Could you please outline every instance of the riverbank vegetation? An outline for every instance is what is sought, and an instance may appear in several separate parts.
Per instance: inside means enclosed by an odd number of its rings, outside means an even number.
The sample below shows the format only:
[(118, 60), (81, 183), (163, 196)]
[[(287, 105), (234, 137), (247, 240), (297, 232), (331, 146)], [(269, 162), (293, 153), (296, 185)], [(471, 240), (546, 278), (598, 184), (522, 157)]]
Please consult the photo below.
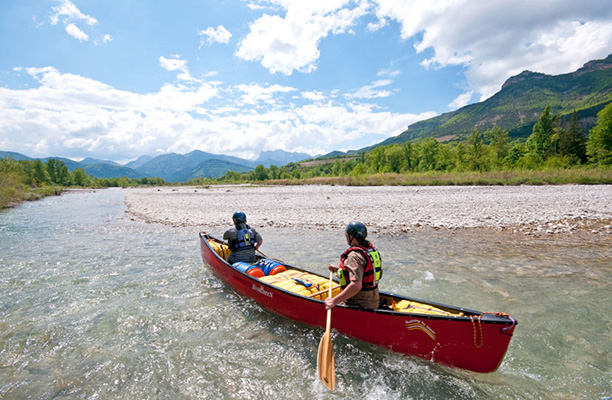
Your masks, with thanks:
[(59, 194), (67, 187), (96, 188), (121, 187), (131, 187), (144, 185), (151, 186), (166, 185), (165, 181), (160, 178), (143, 178), (139, 179), (122, 177), (118, 178), (94, 178), (81, 169), (70, 172), (64, 162), (51, 158), (46, 164), (39, 160), (32, 161), (26, 160), (17, 161), (10, 158), (0, 160), (0, 208), (6, 208), (26, 201), (39, 199), (46, 196)]
[(195, 184), (261, 182), (273, 184), (305, 184), (309, 183), (359, 185), (476, 185), (557, 184), (612, 184), (612, 102), (598, 114), (598, 122), (587, 137), (579, 122), (575, 112), (566, 123), (552, 113), (550, 107), (546, 107), (527, 140), (510, 140), (508, 132), (496, 126), (481, 133), (477, 128), (469, 135), (444, 142), (431, 138), (410, 142), (376, 147), (369, 151), (346, 155), (333, 159), (322, 159), (265, 168), (260, 165), (250, 172), (242, 174), (230, 171), (218, 179), (197, 179), (190, 182)]

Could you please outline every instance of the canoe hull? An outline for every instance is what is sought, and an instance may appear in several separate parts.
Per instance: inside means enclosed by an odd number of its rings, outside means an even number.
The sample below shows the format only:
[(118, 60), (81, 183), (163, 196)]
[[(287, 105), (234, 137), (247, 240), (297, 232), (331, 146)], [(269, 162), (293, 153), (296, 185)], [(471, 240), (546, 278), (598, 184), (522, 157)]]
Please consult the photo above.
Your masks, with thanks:
[[(417, 356), (446, 365), (478, 372), (491, 372), (496, 370), (502, 361), (512, 336), (516, 322), (510, 318), (487, 313), (477, 313), (482, 316), (460, 317), (430, 316), (385, 310), (370, 310), (339, 306), (333, 309), (332, 328), (342, 334), (407, 355)], [(325, 328), (326, 312), (323, 301), (310, 299), (265, 283), (233, 268), (215, 253), (208, 243), (204, 234), (200, 234), (201, 250), (202, 258), (215, 276), (242, 295), (252, 299), (268, 310), (284, 317), (313, 326)]]

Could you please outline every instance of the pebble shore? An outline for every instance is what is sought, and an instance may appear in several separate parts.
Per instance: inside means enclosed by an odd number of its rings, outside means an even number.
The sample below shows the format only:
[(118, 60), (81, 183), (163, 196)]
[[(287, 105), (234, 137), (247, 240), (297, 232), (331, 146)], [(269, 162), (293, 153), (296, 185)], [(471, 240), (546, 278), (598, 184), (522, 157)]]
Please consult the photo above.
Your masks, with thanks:
[(362, 221), (368, 226), (369, 232), (380, 235), (400, 235), (426, 229), (444, 230), (485, 229), (528, 236), (567, 235), (597, 236), (612, 240), (612, 185), (507, 186), (361, 187), (331, 186), (235, 186), (225, 186), (136, 189), (126, 196), (127, 214), (133, 219), (176, 226), (196, 226), (205, 229), (228, 227), (233, 211), (242, 210), (247, 214), (249, 223), (255, 227), (271, 227), (297, 229), (342, 229), (352, 220)]

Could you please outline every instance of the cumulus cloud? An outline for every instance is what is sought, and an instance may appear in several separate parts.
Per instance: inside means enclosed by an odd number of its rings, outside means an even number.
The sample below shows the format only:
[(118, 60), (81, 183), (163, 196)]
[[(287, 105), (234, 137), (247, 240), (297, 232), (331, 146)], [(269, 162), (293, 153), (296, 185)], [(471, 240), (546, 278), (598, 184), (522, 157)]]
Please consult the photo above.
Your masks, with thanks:
[(262, 66), (272, 73), (280, 73), (286, 75), (290, 75), (295, 71), (307, 73), (314, 71), (320, 54), (318, 46), (321, 40), (330, 34), (338, 34), (346, 32), (362, 16), (366, 14), (368, 6), (366, 2), (359, 3), (351, 9), (348, 1), (343, 0), (316, 0), (311, 1), (293, 0), (277, 0), (269, 2), (283, 8), (286, 12), (284, 16), (265, 14), (250, 25), (250, 32), (241, 42), (236, 55), (240, 58), (251, 61), (260, 61)]
[(207, 44), (211, 45), (215, 43), (219, 43), (228, 44), (232, 36), (230, 32), (226, 28), (221, 25), (220, 24), (217, 28), (209, 27), (205, 30), (200, 31), (199, 35), (201, 36), (200, 46), (203, 46)]
[(175, 57), (169, 59), (162, 56), (159, 57), (160, 64), (162, 67), (168, 71), (185, 70), (187, 62), (188, 61), (182, 60), (178, 56), (173, 56)]
[[(302, 95), (296, 88), (276, 84), (268, 85), (252, 84), (220, 87), (207, 81), (191, 81), (187, 84), (179, 78), (176, 84), (165, 84), (157, 92), (142, 94), (117, 89), (98, 81), (63, 72), (51, 67), (15, 69), (14, 73), (27, 73), (38, 85), (27, 90), (0, 88), (0, 129), (3, 133), (2, 147), (20, 150), (33, 157), (55, 156), (76, 157), (90, 156), (126, 161), (144, 154), (157, 154), (158, 151), (184, 153), (197, 149), (219, 154), (229, 154), (254, 159), (264, 149), (282, 149), (317, 154), (328, 152), (351, 143), (370, 142), (374, 139), (381, 140), (402, 131), (411, 123), (431, 117), (433, 113), (415, 114), (393, 113), (379, 110), (376, 106), (333, 101), (330, 95), (325, 102), (286, 102), (288, 96), (297, 101), (301, 99), (324, 99), (323, 93), (306, 92)], [(188, 65), (178, 58), (160, 58), (160, 64), (180, 76)]]
[(326, 97), (322, 92), (318, 91), (306, 91), (301, 93), (301, 97), (304, 99), (312, 101), (322, 101), (326, 99)]
[(82, 42), (83, 41), (87, 41), (89, 36), (79, 29), (76, 25), (72, 24), (68, 24), (65, 28), (67, 33), (71, 36), (77, 39)]
[(275, 93), (287, 93), (295, 91), (295, 88), (276, 84), (267, 86), (262, 86), (257, 84), (245, 85), (241, 84), (236, 86), (238, 90), (244, 93), (241, 98), (245, 104), (255, 104), (258, 102), (262, 102), (273, 103), (275, 100)]
[[(401, 38), (414, 40), (417, 53), (428, 54), (422, 63), (423, 68), (433, 69), (455, 66), (465, 67), (468, 88), (482, 101), (499, 90), (506, 79), (527, 69), (550, 74), (566, 73), (577, 69), (587, 60), (606, 57), (612, 50), (612, 8), (604, 1), (569, 2), (562, 0), (552, 0), (535, 4), (527, 0), (494, 0), (483, 3), (465, 0), (426, 2), (415, 0), (304, 1), (300, 0), (263, 0), (257, 3), (258, 9), (268, 5), (276, 13), (264, 14), (250, 25), (250, 33), (241, 41), (236, 55), (244, 60), (257, 61), (272, 73), (290, 75), (295, 71), (310, 73), (317, 69), (320, 42), (330, 34), (348, 33), (363, 16), (375, 16), (378, 21), (367, 23), (366, 30), (372, 32), (388, 27), (391, 20), (399, 23)], [(382, 91), (377, 94), (383, 96), (390, 94)]]
[(577, 69), (587, 60), (606, 57), (610, 52), (612, 40), (612, 8), (604, 1), (569, 2), (561, 0), (552, 0), (536, 3), (526, 0), (513, 1), (501, 0), (478, 2), (467, 0), (425, 2), (414, 0), (398, 1), (392, 0), (373, 0), (376, 4), (375, 14), (380, 18), (397, 21), (401, 27), (401, 35), (404, 39), (416, 38), (416, 49), (419, 54), (431, 49), (431, 55), (422, 62), (425, 68), (441, 68), (454, 65), (462, 65), (467, 67), (466, 75), (469, 87), (480, 95), (480, 100), (484, 100), (499, 90), (505, 79), (526, 69), (551, 74), (566, 73)]
[(50, 21), (52, 25), (56, 25), (60, 21), (67, 23), (75, 21), (80, 21), (85, 23), (88, 25), (93, 25), (97, 24), (97, 20), (93, 17), (84, 14), (69, 0), (60, 0), (58, 6), (52, 8), (52, 13), (50, 17)]
[[(52, 7), (52, 11), (50, 17), (49, 17), (51, 25), (56, 25), (60, 22), (64, 25), (66, 33), (70, 36), (82, 42), (89, 40), (89, 35), (81, 28), (76, 24), (84, 24), (88, 26), (92, 26), (98, 24), (97, 19), (83, 13), (69, 0), (59, 0), (59, 5)], [(110, 35), (106, 34), (100, 39), (95, 39), (94, 44), (107, 43), (112, 40)]]

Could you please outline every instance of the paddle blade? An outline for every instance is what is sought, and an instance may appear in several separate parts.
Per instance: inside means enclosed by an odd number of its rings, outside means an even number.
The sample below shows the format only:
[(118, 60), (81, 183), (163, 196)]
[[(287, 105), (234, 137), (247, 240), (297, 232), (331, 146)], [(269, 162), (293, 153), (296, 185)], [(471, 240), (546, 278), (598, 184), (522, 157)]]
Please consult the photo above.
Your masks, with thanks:
[(327, 330), (321, 339), (318, 351), (318, 356), (317, 363), (319, 376), (324, 385), (333, 391), (335, 387), (335, 371), (333, 350), (330, 332)]

